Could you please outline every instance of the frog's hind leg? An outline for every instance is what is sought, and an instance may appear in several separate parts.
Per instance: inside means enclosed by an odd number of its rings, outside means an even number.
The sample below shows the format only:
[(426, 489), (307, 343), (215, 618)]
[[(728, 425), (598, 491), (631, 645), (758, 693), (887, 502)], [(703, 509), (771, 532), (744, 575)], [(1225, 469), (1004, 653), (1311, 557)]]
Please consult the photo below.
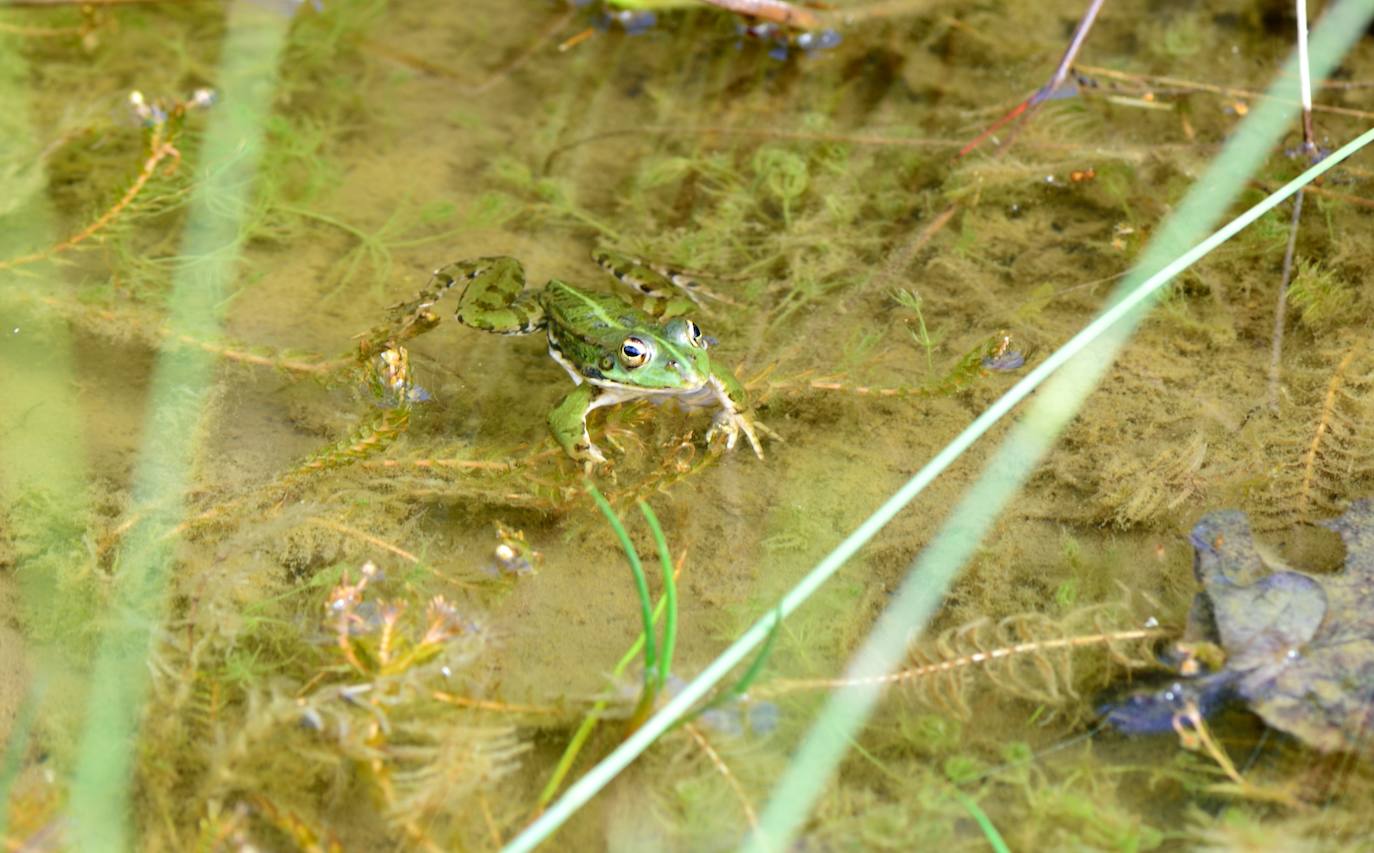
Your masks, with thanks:
[(465, 283), (486, 268), (486, 262), (500, 260), (495, 258), (481, 258), (449, 264), (434, 270), (425, 287), (419, 291), (415, 299), (392, 306), (389, 310), (393, 316), (404, 318), (418, 316), (432, 308), (436, 304), (458, 283)]
[(440, 287), (439, 296), (459, 283), (465, 284), (455, 315), (456, 320), (468, 326), (493, 333), (517, 335), (529, 334), (543, 327), (545, 314), (537, 292), (525, 290), (526, 279), (522, 264), (517, 259), (507, 256), (496, 256), (464, 261), (446, 266), (435, 272), (431, 284)]
[(689, 313), (694, 307), (706, 310), (703, 298), (729, 303), (728, 299), (712, 292), (687, 275), (614, 250), (599, 248), (592, 252), (593, 260), (618, 281), (651, 302), (644, 306), (646, 311), (656, 317), (673, 317)]

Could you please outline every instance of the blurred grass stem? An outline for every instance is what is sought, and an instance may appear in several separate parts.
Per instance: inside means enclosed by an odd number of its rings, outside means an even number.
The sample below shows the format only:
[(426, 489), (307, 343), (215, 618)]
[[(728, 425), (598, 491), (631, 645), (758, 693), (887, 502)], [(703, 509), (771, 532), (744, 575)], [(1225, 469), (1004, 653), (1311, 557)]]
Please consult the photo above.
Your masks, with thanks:
[[(143, 516), (129, 531), (116, 557), (112, 601), (91, 679), (88, 712), (68, 801), (76, 850), (133, 850), (131, 808), (136, 737), (148, 686), (149, 658), (160, 634), (168, 583), (176, 554), (176, 539), (166, 535), (181, 523), (216, 357), (203, 349), (177, 348), (161, 351), (155, 368), (140, 453), (133, 476), (131, 510)], [(173, 332), (211, 341), (220, 335), (222, 310), (236, 274), (243, 222), (251, 208), (250, 194), (262, 150), (265, 121), (271, 108), (289, 18), (281, 12), (247, 0), (238, 0), (227, 11), (227, 28), (217, 84), (224, 97), (211, 111), (183, 243), (184, 260), (177, 270), (167, 304), (167, 325)]]
[[(68, 629), (94, 620), (93, 597), (61, 593), (77, 586), (90, 567), (85, 525), (90, 506), (89, 477), (72, 341), (68, 323), (30, 298), (49, 289), (59, 276), (49, 268), (44, 274), (0, 271), (0, 314), (5, 320), (0, 336), (0, 523), (10, 541), (19, 543), (13, 568), (30, 682), (4, 685), (10, 691), (28, 690), (10, 728), (0, 764), (0, 839), (6, 839), (10, 787), (24, 769), (31, 746), (50, 732), (58, 742), (73, 737), (65, 728), (77, 726), (86, 691), (86, 637)], [(22, 256), (52, 245), (56, 234), (40, 140), (33, 118), (41, 113), (29, 95), (30, 68), (19, 38), (0, 32), (0, 137), (6, 140), (10, 162), (30, 164), (31, 170), (3, 174), (8, 213), (0, 218), (0, 258)], [(64, 771), (70, 756), (58, 750), (49, 765)]]

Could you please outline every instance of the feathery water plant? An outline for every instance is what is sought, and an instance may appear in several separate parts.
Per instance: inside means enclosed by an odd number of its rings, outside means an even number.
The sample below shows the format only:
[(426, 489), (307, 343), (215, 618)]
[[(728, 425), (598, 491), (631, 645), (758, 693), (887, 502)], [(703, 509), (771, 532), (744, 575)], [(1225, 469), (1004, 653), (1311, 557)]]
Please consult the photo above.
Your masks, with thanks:
[[(1151, 297), (1179, 273), (1259, 217), (1374, 140), (1374, 129), (1366, 132), (1182, 255), (1176, 254), (1210, 227), (1242, 189), (1242, 182), (1267, 157), (1293, 114), (1291, 106), (1273, 99), (1260, 106), (1240, 126), (1207, 173), (1160, 230), (1133, 272), (1123, 281), (1110, 307), (1072, 340), (1055, 352), (974, 422), (998, 417), (1061, 366), (1066, 368), (1037, 399), (940, 532), (912, 566), (902, 588), (850, 665), (850, 675), (859, 679), (892, 671), (913, 626), (925, 626), (953, 579), (1012, 495), (1023, 483), (1105, 371), (1142, 317)], [(785, 845), (798, 829), (844, 753), (849, 738), (866, 720), (881, 692), (876, 685), (845, 687), (834, 693), (775, 792), (748, 849), (766, 850)], [(1331, 9), (1312, 39), (1313, 66), (1317, 79), (1324, 79), (1374, 15), (1374, 2), (1348, 2)], [(1296, 59), (1290, 59), (1274, 86), (1276, 95), (1293, 75)]]
[[(547, 643), (576, 573), (615, 569), (603, 540), (565, 532), (597, 523), (580, 472), (536, 434), (546, 378), (523, 370), (530, 356), (475, 358), (460, 331), (415, 347), (437, 405), (409, 409), (359, 406), (351, 353), (325, 360), (407, 285), (360, 276), (321, 307), (318, 300), (357, 261), (356, 270), (425, 268), (448, 258), (392, 239), (439, 231), (373, 230), (410, 222), (411, 198), (458, 198), (454, 253), (518, 252), (542, 273), (587, 276), (586, 252), (599, 224), (622, 234), (636, 252), (674, 261), (726, 285), (709, 325), (786, 444), (768, 466), (716, 456), (661, 407), (603, 409), (591, 425), (623, 450), (599, 486), (616, 508), (644, 496), (674, 522), (673, 541), (692, 549), (692, 582), (679, 591), (692, 624), (729, 631), (743, 599), (768, 629), (739, 661), (665, 732), (683, 732), (654, 750), (630, 795), (652, 798), (655, 808), (619, 811), (639, 827), (684, 841), (737, 837), (743, 823), (721, 776), (735, 792), (749, 825), (817, 697), (794, 694), (771, 740), (735, 734), (781, 681), (761, 677), (771, 651), (825, 681), (895, 586), (897, 572), (933, 521), (909, 515), (866, 556), (864, 570), (832, 585), (831, 618), (771, 608), (791, 554), (821, 549), (830, 526), (850, 527), (886, 477), (899, 479), (1014, 379), (1014, 352), (1064, 337), (1177, 201), (1194, 163), (1236, 120), (1211, 96), (1078, 84), (1022, 136), (1018, 161), (998, 164), (931, 153), (956, 147), (971, 130), (967, 111), (933, 105), (929, 127), (959, 139), (912, 140), (904, 99), (884, 96), (925, 80), (933, 64), (951, 71), (949, 93), (986, 79), (959, 43), (993, 19), (986, 10), (890, 38), (881, 50), (869, 38), (886, 27), (846, 31), (845, 52), (786, 66), (756, 62), (761, 51), (709, 45), (684, 66), (677, 50), (703, 32), (705, 15), (684, 15), (686, 31), (600, 39), (557, 57), (536, 56), (514, 37), (490, 96), (434, 100), (433, 84), (449, 75), (397, 59), (380, 45), (413, 28), (407, 16), (379, 15), (369, 29), (341, 28), (336, 8), (300, 7), (239, 242), (247, 273), (229, 290), (227, 327), (208, 336), (165, 323), (159, 305), (181, 260), (173, 256), (202, 154), (201, 121), (187, 128), (178, 172), (159, 171), (112, 228), (13, 279), (23, 335), (2, 338), (7, 526), (0, 532), (0, 570), (23, 582), (60, 576), (43, 569), (64, 563), (58, 595), (24, 596), (52, 630), (114, 587), (131, 531), (167, 505), (130, 506), (125, 488), (134, 442), (103, 428), (124, 409), (141, 412), (145, 366), (175, 350), (198, 349), (228, 369), (216, 370), (203, 433), (206, 447), (188, 481), (191, 521), (172, 528), (177, 553), (166, 627), (147, 660), (151, 689), (133, 779), (136, 844), (217, 847), (237, 837), (306, 846), (453, 841), (495, 847), (549, 803), (585, 751), (611, 750), (641, 689), (669, 703), (680, 688), (662, 632), (668, 603), (661, 598), (639, 642), (658, 647), (653, 667), (639, 668), (641, 645), (619, 662), (607, 691), (578, 728), (575, 715), (632, 629), (617, 620), (628, 601), (592, 600), (569, 642)], [(1232, 246), (1175, 288), (1138, 345), (943, 611), (950, 624), (992, 620), (948, 646), (915, 645), (895, 683), (902, 685), (810, 825), (819, 843), (851, 837), (896, 847), (975, 833), (969, 816), (1014, 846), (1156, 843), (1131, 792), (1130, 778), (1164, 779), (1194, 792), (1213, 779), (1145, 759), (1121, 767), (1118, 751), (1075, 759), (1069, 779), (1054, 780), (1069, 751), (1041, 750), (1088, 710), (1082, 689), (1106, 673), (1092, 650), (1075, 656), (1086, 665), (1062, 669), (1075, 645), (1111, 641), (1148, 630), (1105, 625), (1106, 637), (1033, 626), (1003, 643), (984, 631), (1046, 596), (1066, 615), (1110, 595), (1111, 580), (1160, 588), (1173, 605), (1186, 574), (1181, 548), (1164, 534), (1193, 501), (1272, 499), (1276, 514), (1305, 502), (1340, 502), (1369, 481), (1359, 414), (1367, 407), (1368, 356), (1353, 316), (1318, 310), (1301, 320), (1284, 367), (1284, 424), (1263, 415), (1233, 429), (1247, 404), (1237, 382), (1226, 382), (1260, 330), (1252, 307), (1269, 257), (1258, 240)], [(55, 48), (27, 45), (20, 60), (51, 56), (25, 85), (40, 97), (32, 152), (0, 160), (48, 167), (36, 184), (65, 220), (0, 258), (50, 247), (97, 218), (133, 181), (138, 131), (84, 119), (122, 97), (109, 81), (154, 33), (195, 27), (176, 55), (135, 82), (153, 92), (219, 81), (207, 61), (222, 35), (223, 8), (110, 7), (120, 38), (89, 55), (90, 97), (57, 98), (53, 82), (82, 78)], [(443, 677), (424, 718), (336, 689), (354, 679), (320, 636), (316, 595), (338, 581), (339, 566), (386, 565), (386, 602), (416, 604), (439, 593), (491, 612), (492, 642), (469, 672)], [(340, 753), (328, 734), (299, 728), (293, 701), (351, 715), (356, 734), (377, 712), (432, 731), (437, 719), (468, 720), (476, 713), (562, 747), (557, 768), (547, 748), (530, 752), (526, 773), (455, 789), (441, 804), (371, 787), (369, 747)], [(53, 806), (38, 807), (29, 766), (16, 782), (10, 841), (29, 844), (61, 820), (70, 763), (58, 706), (84, 707), (83, 696), (61, 691), (41, 641), (88, 650), (105, 620), (87, 617), (72, 632), (36, 631), (21, 612), (32, 687), (47, 697), (11, 735), (43, 750)], [(1303, 251), (1351, 282), (1368, 255), (1345, 197), (1313, 193)], [(216, 732), (233, 736), (245, 710), (271, 693), (279, 717), (262, 754), (236, 766), (232, 782), (216, 779)], [(958, 726), (927, 770), (909, 725), (931, 699), (944, 709), (983, 689), (993, 701), (974, 705), (986, 725)], [(508, 521), (550, 554), (550, 572), (496, 575), (484, 563), (493, 522)], [(1066, 565), (1046, 525), (1112, 522), (1125, 528), (1107, 561)], [(93, 496), (82, 506), (9, 487), (24, 462), (61, 483), (91, 449)], [(403, 785), (444, 777), (463, 757), (426, 744), (392, 767)], [(993, 39), (971, 52), (1007, 63), (1030, 58), (1058, 29), (1015, 29), (1021, 48)], [(449, 64), (465, 73), (494, 66), (497, 39), (450, 39)], [(497, 155), (545, 167), (505, 194), (483, 165)], [(1148, 441), (1131, 440), (1153, 425), (1151, 410), (1192, 387), (1204, 417), (1170, 413)], [(1150, 121), (1184, 136), (1142, 132), (1134, 145), (1103, 150), (1103, 139)], [(480, 34), (497, 2), (479, 0), (461, 31)], [(398, 338), (381, 328), (356, 347), (366, 361)], [(538, 7), (520, 7), (523, 39), (553, 17)], [(42, 434), (79, 436), (63, 459), (43, 449)], [(414, 802), (425, 817), (399, 824), (390, 805)], [(1265, 474), (1286, 465), (1285, 492), (1266, 491)], [(917, 287), (921, 306), (893, 304), (891, 291)], [(1363, 797), (1367, 780), (1337, 782), (1342, 798)], [(1319, 290), (1365, 307), (1358, 289)], [(897, 119), (881, 137), (851, 128)], [(64, 359), (60, 332), (74, 335), (76, 360)], [(487, 691), (453, 682), (495, 675)], [(1204, 74), (1225, 78), (1225, 64), (1200, 62)], [(1164, 810), (1187, 807), (1187, 794), (1165, 797)], [(0, 696), (0, 734), (15, 707)], [(371, 810), (346, 800), (366, 786)], [(282, 737), (317, 759), (289, 756)], [(1266, 183), (1294, 168), (1275, 161)]]

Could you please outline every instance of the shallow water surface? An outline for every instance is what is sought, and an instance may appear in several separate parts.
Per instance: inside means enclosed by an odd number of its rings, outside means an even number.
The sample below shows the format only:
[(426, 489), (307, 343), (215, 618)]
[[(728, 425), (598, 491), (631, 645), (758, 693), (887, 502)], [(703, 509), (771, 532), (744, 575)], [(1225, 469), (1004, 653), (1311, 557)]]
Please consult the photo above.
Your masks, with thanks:
[[(529, 822), (587, 715), (598, 715), (563, 787), (624, 737), (643, 685), (640, 606), (622, 548), (586, 490), (594, 483), (621, 516), (659, 597), (659, 556), (637, 500), (656, 511), (679, 577), (674, 677), (692, 676), (1026, 370), (982, 358), (999, 341), (1033, 365), (1084, 325), (1266, 86), (1293, 43), (1292, 9), (1275, 3), (1107, 4), (1059, 98), (962, 158), (959, 149), (1046, 80), (1082, 11), (1082, 4), (835, 3), (817, 11), (841, 43), (780, 58), (716, 8), (663, 11), (643, 33), (608, 25), (596, 5), (478, 0), (448, 9), (413, 2), (330, 2), (285, 16), (269, 4), (5, 8), (0, 18), (8, 147), (1, 155), (0, 273), (8, 337), (0, 348), (5, 520), (0, 536), (0, 734), (8, 738), (6, 844), (63, 845), (100, 811), (88, 791), (121, 738), (98, 723), (103, 665), (127, 691), (139, 732), (116, 808), (138, 848), (498, 847)], [(1358, 846), (1374, 780), (1360, 757), (1324, 756), (1267, 731), (1239, 708), (1213, 722), (1245, 785), (1171, 735), (1129, 739), (1096, 728), (1093, 709), (1108, 692), (1153, 675), (1149, 642), (1109, 638), (1158, 620), (1157, 643), (1183, 626), (1194, 590), (1187, 530), (1209, 508), (1243, 508), (1281, 558), (1315, 571), (1340, 565), (1340, 546), (1309, 526), (1371, 491), (1368, 170), (1359, 155), (1304, 197), (1277, 378), (1270, 357), (1292, 206), (1285, 205), (1177, 280), (957, 581), (930, 631), (912, 638), (913, 668), (884, 700), (804, 829), (804, 849), (984, 849), (996, 832), (1014, 849), (1226, 848), (1303, 837), (1333, 849)], [(596, 411), (590, 431), (612, 460), (589, 478), (549, 438), (544, 419), (572, 387), (539, 336), (491, 336), (455, 323), (449, 294), (437, 330), (403, 343), (427, 403), (380, 407), (358, 352), (443, 263), (491, 254), (519, 257), (532, 287), (555, 277), (600, 292), (617, 286), (590, 258), (609, 246), (685, 271), (716, 294), (694, 317), (750, 393), (767, 455), (706, 446), (709, 414), (639, 401)], [(727, 849), (745, 835), (845, 662), (1002, 434), (994, 429), (785, 624), (750, 691), (670, 733), (561, 831), (550, 849)], [(1361, 41), (1318, 97), (1317, 142), (1333, 148), (1369, 125), (1371, 54)], [(1241, 200), (1247, 205), (1307, 165), (1277, 150)], [(141, 123), (128, 106), (131, 89), (173, 116)], [(201, 221), (230, 225), (209, 251), (189, 237)], [(217, 91), (218, 103), (176, 114), (198, 86)], [(991, 666), (968, 656), (1019, 643), (1030, 646)], [(495, 557), (503, 536), (529, 563)]]

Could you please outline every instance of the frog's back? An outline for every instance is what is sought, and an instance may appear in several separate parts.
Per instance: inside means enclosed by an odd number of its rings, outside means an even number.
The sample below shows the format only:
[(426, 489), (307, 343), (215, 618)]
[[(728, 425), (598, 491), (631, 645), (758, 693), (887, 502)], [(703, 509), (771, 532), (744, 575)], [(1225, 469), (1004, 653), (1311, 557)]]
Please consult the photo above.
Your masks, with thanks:
[(550, 324), (565, 330), (574, 329), (584, 333), (598, 336), (603, 332), (614, 337), (626, 328), (647, 322), (652, 323), (652, 319), (628, 303), (614, 295), (583, 290), (558, 279), (551, 279), (544, 290), (544, 305)]

